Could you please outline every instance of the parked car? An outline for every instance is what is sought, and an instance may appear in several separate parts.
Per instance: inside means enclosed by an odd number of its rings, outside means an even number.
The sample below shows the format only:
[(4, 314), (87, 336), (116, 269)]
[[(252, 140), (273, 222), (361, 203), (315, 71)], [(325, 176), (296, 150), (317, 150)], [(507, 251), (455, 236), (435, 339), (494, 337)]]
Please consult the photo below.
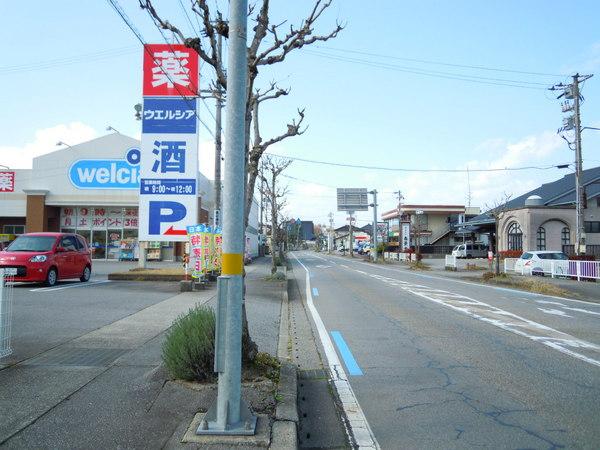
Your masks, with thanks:
[(543, 276), (545, 272), (549, 272), (550, 268), (549, 260), (568, 260), (568, 256), (564, 253), (560, 251), (532, 251), (530, 252), (524, 252), (519, 259), (515, 260), (514, 272), (531, 272), (532, 275), (538, 275)]
[(58, 280), (78, 278), (83, 282), (90, 281), (92, 265), (91, 253), (85, 238), (79, 235), (66, 233), (28, 233), (19, 236), (5, 249), (0, 254), (0, 267), (6, 270), (9, 275), (13, 275), (15, 281), (36, 282), (43, 282), (49, 286), (55, 285)]
[(459, 258), (480, 258), (487, 257), (488, 248), (486, 244), (468, 243), (460, 244), (454, 247), (452, 251), (452, 256), (455, 256)]

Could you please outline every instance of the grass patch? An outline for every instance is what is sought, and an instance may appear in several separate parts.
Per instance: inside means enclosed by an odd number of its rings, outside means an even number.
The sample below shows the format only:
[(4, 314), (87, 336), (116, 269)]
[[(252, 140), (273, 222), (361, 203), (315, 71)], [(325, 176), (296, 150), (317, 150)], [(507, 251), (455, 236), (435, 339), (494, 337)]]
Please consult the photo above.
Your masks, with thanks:
[(216, 378), (213, 372), (214, 356), (215, 316), (213, 309), (204, 306), (197, 306), (189, 311), (188, 314), (179, 316), (174, 322), (166, 337), (162, 347), (162, 355), (163, 361), (169, 373), (175, 378), (191, 381), (212, 381)]
[(529, 278), (515, 278), (503, 273), (497, 276), (492, 272), (487, 272), (482, 275), (482, 278), (485, 283), (514, 288), (530, 292), (553, 296), (566, 297), (575, 297), (578, 296), (574, 293), (554, 284), (537, 279)]
[(476, 264), (467, 263), (466, 266), (465, 270), (470, 271), (488, 271), (489, 269), (488, 267), (480, 266), (479, 266)]
[(430, 270), (430, 266), (428, 264), (424, 263), (421, 261), (412, 261), (410, 262), (409, 263), (409, 269), (412, 270)]
[(279, 360), (268, 353), (264, 352), (259, 352), (253, 362), (253, 366), (262, 375), (276, 383), (280, 382), (279, 381), (280, 375), (280, 370), (281, 364)]
[(270, 281), (285, 281), (286, 279), (286, 275), (282, 272), (277, 272), (274, 274), (272, 274), (266, 277), (265, 276), (265, 280)]

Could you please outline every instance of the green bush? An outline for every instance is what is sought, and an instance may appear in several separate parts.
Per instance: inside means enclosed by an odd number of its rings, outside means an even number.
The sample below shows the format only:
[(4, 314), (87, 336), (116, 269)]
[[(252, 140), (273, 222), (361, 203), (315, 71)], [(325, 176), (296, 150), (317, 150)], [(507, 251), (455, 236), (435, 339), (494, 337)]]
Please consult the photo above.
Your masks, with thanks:
[(191, 381), (212, 381), (216, 377), (213, 372), (214, 358), (215, 314), (211, 308), (204, 306), (198, 306), (189, 310), (188, 314), (179, 316), (174, 322), (166, 337), (165, 341), (162, 347), (162, 357), (165, 365), (170, 374), (175, 378)]

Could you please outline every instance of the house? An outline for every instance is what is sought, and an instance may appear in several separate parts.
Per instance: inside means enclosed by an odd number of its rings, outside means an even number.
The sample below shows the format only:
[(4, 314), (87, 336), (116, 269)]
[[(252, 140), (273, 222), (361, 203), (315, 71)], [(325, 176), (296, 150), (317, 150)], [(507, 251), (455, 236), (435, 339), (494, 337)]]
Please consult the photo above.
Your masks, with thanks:
[(479, 208), (460, 205), (437, 205), (407, 204), (386, 212), (382, 216), (383, 221), (388, 223), (389, 231), (389, 246), (403, 249), (426, 246), (432, 246), (447, 247), (463, 241), (463, 235), (457, 236), (457, 225), (461, 224), (467, 219), (479, 215)]
[[(350, 249), (349, 234), (349, 228), (348, 224), (333, 230), (333, 236), (334, 248), (337, 249), (345, 248), (346, 250)], [(369, 224), (363, 227), (359, 227), (353, 226), (352, 233), (354, 244), (358, 241), (370, 241), (370, 234), (372, 226)]]
[[(498, 219), (498, 242), (499, 250), (533, 251), (538, 250), (562, 250), (569, 254), (574, 252), (576, 221), (575, 198), (575, 175), (571, 173), (558, 180), (543, 185), (509, 201), (499, 207), (500, 213)], [(600, 167), (583, 170), (582, 183), (586, 196), (584, 204), (584, 222), (586, 247), (586, 253), (600, 255)], [(496, 230), (495, 218), (488, 212), (471, 219), (465, 224), (473, 233), (489, 235), (494, 242)]]

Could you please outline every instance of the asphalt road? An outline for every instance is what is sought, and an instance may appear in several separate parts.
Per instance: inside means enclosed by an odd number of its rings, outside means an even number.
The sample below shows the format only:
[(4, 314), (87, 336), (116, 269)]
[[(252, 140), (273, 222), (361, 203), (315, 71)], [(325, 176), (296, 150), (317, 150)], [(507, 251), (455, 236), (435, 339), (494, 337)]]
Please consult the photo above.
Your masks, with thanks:
[(378, 445), (384, 449), (407, 448), (528, 448), (543, 449), (566, 448), (600, 448), (600, 305), (495, 288), (334, 256), (299, 251), (292, 258), (294, 275), (312, 312), (313, 326), (317, 330), (343, 404), (352, 416), (350, 424), (363, 445)]

